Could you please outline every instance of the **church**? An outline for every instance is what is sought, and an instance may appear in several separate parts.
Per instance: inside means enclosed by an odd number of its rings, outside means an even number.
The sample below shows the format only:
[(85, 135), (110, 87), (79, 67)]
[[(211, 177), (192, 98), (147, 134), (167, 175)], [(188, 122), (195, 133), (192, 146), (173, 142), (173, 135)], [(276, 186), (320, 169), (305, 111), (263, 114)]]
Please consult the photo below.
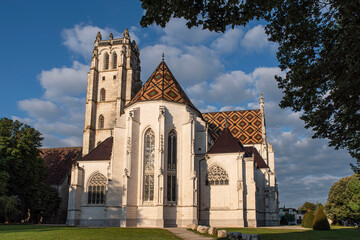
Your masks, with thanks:
[(112, 33), (106, 41), (98, 32), (95, 42), (88, 77), (82, 153), (72, 164), (68, 179), (69, 183), (67, 209), (67, 225), (135, 227), (165, 227), (170, 226), (185, 227), (192, 223), (219, 227), (252, 227), (278, 225), (278, 192), (276, 180), (273, 146), (267, 141), (263, 96), (261, 95), (258, 109), (235, 111), (201, 113), (192, 103), (163, 59), (144, 84), (140, 79), (140, 52), (135, 41), (131, 41), (127, 28), (120, 39), (114, 39)]

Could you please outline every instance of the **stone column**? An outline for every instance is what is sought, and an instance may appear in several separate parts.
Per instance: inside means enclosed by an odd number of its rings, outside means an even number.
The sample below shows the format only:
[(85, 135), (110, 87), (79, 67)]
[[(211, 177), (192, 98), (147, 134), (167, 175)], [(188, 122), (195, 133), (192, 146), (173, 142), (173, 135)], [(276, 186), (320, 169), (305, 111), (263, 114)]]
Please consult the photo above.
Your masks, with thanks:
[(83, 170), (81, 167), (80, 168), (76, 162), (72, 167), (71, 172), (71, 181), (69, 189), (68, 209), (67, 224), (70, 225), (78, 225), (80, 224), (81, 212), (81, 205), (83, 189)]

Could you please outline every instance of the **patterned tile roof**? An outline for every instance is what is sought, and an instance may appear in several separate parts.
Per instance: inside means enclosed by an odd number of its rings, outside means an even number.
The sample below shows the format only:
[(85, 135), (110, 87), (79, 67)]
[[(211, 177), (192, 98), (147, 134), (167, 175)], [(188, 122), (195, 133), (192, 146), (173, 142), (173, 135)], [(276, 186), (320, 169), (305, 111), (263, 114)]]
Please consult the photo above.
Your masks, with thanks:
[(262, 143), (262, 131), (261, 114), (260, 110), (243, 110), (241, 111), (213, 112), (211, 113), (203, 113), (202, 116), (209, 124), (209, 132), (212, 138), (215, 140), (219, 137), (227, 121), (227, 126), (230, 130), (233, 136), (239, 139), (242, 144), (247, 144)]
[(154, 100), (164, 100), (186, 104), (190, 106), (194, 109), (199, 112), (195, 106), (192, 103), (171, 72), (166, 63), (162, 61), (155, 70), (139, 91), (130, 102), (128, 106), (136, 102)]
[(112, 152), (113, 142), (113, 137), (109, 137), (98, 145), (98, 146), (91, 151), (85, 156), (81, 159), (82, 161), (101, 160), (110, 160)]
[(82, 147), (64, 147), (62, 148), (48, 148), (40, 149), (41, 153), (41, 157), (44, 159), (45, 166), (47, 166), (47, 173), (46, 182), (53, 185), (60, 184), (64, 181), (65, 176), (70, 169), (72, 164), (77, 160), (81, 158)]

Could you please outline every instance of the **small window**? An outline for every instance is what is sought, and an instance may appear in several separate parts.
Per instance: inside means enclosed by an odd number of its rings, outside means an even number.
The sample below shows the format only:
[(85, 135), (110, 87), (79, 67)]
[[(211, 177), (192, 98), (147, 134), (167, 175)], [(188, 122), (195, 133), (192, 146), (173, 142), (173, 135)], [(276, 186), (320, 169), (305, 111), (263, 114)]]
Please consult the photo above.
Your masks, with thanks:
[(109, 54), (107, 53), (105, 53), (104, 60), (104, 68), (105, 70), (109, 69)]
[(104, 119), (103, 115), (100, 115), (99, 118), (98, 128), (101, 129), (105, 128), (104, 127)]
[(96, 174), (92, 176), (89, 182), (88, 187), (88, 204), (105, 204), (106, 196), (106, 185), (107, 181), (106, 177), (103, 174), (97, 173)]
[(104, 77), (103, 75), (102, 80), (105, 80), (105, 76)]
[(117, 54), (114, 52), (112, 55), (112, 68), (115, 69), (116, 69), (117, 65)]
[(106, 98), (105, 99), (106, 95), (106, 92), (104, 88), (102, 88), (100, 94), (100, 101), (103, 102), (104, 102)]

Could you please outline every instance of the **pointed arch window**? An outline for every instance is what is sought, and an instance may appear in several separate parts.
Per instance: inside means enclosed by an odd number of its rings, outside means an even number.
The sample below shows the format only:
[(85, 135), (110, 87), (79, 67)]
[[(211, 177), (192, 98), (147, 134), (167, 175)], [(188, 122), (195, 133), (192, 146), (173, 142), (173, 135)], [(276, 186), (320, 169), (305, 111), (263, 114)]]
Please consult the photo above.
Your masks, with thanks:
[(115, 69), (117, 68), (117, 54), (114, 52), (112, 55), (112, 68)]
[(149, 129), (145, 132), (144, 143), (144, 201), (153, 201), (154, 195), (154, 169), (155, 147), (155, 139), (154, 132), (150, 129)]
[(109, 69), (109, 54), (107, 53), (105, 53), (104, 58), (104, 68), (105, 70)]
[(106, 187), (107, 181), (106, 177), (103, 174), (99, 173), (95, 173), (90, 179), (88, 185), (88, 204), (105, 204), (106, 198)]
[(217, 165), (215, 165), (209, 168), (208, 173), (206, 180), (206, 185), (228, 185), (229, 183), (229, 178), (227, 172), (221, 167)]
[(168, 146), (167, 167), (167, 201), (170, 202), (176, 202), (176, 198), (177, 174), (177, 139), (176, 132), (173, 130), (169, 133), (168, 138)]
[(104, 127), (104, 116), (102, 115), (100, 115), (99, 118), (98, 128), (101, 129), (105, 128)]
[(103, 87), (100, 92), (100, 101), (103, 102), (105, 101), (106, 97), (106, 91)]

